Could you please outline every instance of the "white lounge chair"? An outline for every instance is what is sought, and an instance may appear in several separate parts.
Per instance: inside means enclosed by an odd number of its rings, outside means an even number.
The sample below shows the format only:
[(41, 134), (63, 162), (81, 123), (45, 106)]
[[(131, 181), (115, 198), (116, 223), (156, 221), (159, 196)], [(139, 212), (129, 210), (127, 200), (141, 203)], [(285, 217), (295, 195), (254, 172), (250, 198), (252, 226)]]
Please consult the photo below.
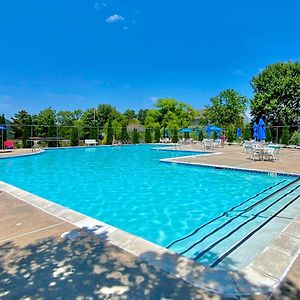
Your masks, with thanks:
[(98, 145), (98, 142), (94, 139), (88, 139), (84, 140), (85, 144), (89, 146), (94, 146)]

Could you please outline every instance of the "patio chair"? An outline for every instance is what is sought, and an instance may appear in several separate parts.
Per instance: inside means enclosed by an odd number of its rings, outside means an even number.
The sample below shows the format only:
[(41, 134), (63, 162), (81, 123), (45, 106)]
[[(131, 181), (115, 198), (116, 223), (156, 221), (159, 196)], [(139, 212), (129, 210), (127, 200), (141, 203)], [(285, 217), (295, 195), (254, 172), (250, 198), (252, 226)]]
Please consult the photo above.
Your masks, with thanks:
[(246, 159), (250, 159), (254, 161), (256, 160), (260, 160), (262, 158), (261, 156), (261, 152), (257, 150), (251, 145), (244, 144), (244, 151), (245, 157)]
[(217, 140), (214, 140), (213, 144), (215, 145), (213, 146), (217, 148), (218, 146), (220, 149), (221, 145), (221, 139), (216, 139)]
[(267, 160), (271, 160), (275, 161), (279, 160), (279, 155), (280, 147), (278, 146), (272, 146), (274, 145), (270, 146), (269, 147), (265, 152), (264, 150), (264, 159)]
[(204, 145), (204, 149), (210, 149), (208, 148), (213, 149), (214, 145), (214, 144), (213, 140), (209, 139), (204, 139), (206, 140), (203, 140)]

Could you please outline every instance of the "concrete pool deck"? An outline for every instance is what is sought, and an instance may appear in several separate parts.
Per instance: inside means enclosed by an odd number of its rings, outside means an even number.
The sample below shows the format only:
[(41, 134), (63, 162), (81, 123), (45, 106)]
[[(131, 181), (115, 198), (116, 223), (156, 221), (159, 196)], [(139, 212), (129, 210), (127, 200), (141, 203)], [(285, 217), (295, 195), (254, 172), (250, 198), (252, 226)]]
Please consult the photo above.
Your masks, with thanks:
[(242, 146), (226, 146), (223, 148), (217, 148), (213, 150), (204, 150), (203, 146), (197, 145), (187, 145), (179, 148), (181, 150), (192, 150), (209, 151), (212, 153), (218, 153), (218, 155), (206, 155), (187, 157), (177, 158), (173, 158), (172, 161), (185, 162), (189, 163), (213, 165), (228, 167), (239, 168), (263, 170), (274, 172), (280, 172), (295, 173), (300, 174), (300, 150), (280, 149), (280, 161), (254, 161), (249, 159), (245, 159)]
[[(220, 296), (206, 291), (165, 272), (160, 268), (155, 268), (140, 258), (145, 254), (141, 252), (140, 257), (123, 250), (126, 246), (120, 248), (107, 241), (106, 233), (97, 235), (85, 228), (80, 229), (72, 224), (77, 218), (70, 216), (70, 222), (47, 213), (2, 191), (0, 195), (0, 209), (1, 215), (0, 226), (0, 298), (9, 299), (32, 297), (37, 298), (49, 297), (58, 298), (68, 294), (72, 299), (76, 296), (84, 298), (125, 299), (222, 299), (236, 299), (229, 296)], [(298, 256), (284, 280), (273, 295), (273, 299), (299, 299), (300, 287), (297, 276), (300, 269), (300, 260)], [(224, 148), (224, 154), (207, 156), (206, 159), (216, 159), (208, 164), (223, 164), (227, 156), (227, 166), (244, 167), (240, 165), (230, 165), (229, 160), (237, 161), (237, 154), (242, 148), (233, 149), (228, 147), (230, 151)], [(80, 231), (82, 237), (75, 239), (61, 239), (60, 235), (64, 232), (69, 231)], [(295, 164), (297, 171), (296, 159), (291, 169), (286, 165), (285, 170), (277, 169), (275, 170), (295, 173)], [(298, 158), (299, 153), (287, 150), (287, 157)], [(174, 260), (174, 257), (166, 252), (161, 260)], [(268, 298), (269, 294), (262, 296), (256, 296), (250, 298), (264, 299)], [(56, 207), (50, 208), (49, 212), (55, 213)], [(178, 262), (178, 274), (182, 272), (180, 264)], [(111, 234), (116, 237), (120, 232)], [(260, 169), (257, 164), (254, 169)], [(184, 158), (188, 160), (198, 158)], [(21, 192), (16, 192), (17, 197)], [(217, 161), (223, 156), (223, 160)], [(282, 162), (286, 161), (282, 156)], [(152, 256), (157, 255), (153, 251)], [(267, 168), (263, 165), (262, 170)]]

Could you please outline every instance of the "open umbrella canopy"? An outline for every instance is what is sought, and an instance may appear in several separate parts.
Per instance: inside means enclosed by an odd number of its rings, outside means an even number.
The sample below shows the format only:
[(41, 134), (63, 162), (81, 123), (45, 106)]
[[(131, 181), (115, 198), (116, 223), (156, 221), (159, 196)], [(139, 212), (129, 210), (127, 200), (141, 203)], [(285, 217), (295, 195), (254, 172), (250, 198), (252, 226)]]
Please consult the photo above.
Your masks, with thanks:
[(210, 126), (208, 127), (210, 127), (210, 131), (212, 131), (219, 132), (223, 130), (222, 128), (212, 125)]
[(188, 133), (192, 132), (192, 129), (188, 128), (184, 128), (178, 131), (181, 133)]
[(253, 137), (255, 140), (258, 139), (258, 126), (256, 122), (254, 122), (253, 127)]
[(258, 139), (261, 140), (265, 140), (266, 138), (266, 129), (265, 124), (262, 118), (259, 119), (258, 128)]

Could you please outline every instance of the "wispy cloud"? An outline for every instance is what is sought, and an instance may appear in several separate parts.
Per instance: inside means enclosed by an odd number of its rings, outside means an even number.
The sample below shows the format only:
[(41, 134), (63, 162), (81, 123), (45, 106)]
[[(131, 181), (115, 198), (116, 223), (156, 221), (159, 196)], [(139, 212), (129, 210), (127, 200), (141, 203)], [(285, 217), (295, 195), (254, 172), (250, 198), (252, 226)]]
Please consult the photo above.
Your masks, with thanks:
[(125, 20), (125, 18), (123, 16), (116, 14), (109, 16), (106, 20), (107, 23), (114, 23), (116, 22)]
[(129, 27), (128, 26), (124, 26), (122, 29), (124, 30), (128, 30)]
[(104, 3), (95, 2), (94, 5), (95, 10), (99, 11), (97, 10), (102, 9), (106, 7), (107, 5), (108, 4)]
[(159, 97), (154, 96), (150, 96), (149, 99), (150, 100), (155, 103), (156, 103)]
[(238, 70), (234, 70), (233, 75), (241, 77), (247, 77), (247, 74), (241, 69), (236, 69)]

